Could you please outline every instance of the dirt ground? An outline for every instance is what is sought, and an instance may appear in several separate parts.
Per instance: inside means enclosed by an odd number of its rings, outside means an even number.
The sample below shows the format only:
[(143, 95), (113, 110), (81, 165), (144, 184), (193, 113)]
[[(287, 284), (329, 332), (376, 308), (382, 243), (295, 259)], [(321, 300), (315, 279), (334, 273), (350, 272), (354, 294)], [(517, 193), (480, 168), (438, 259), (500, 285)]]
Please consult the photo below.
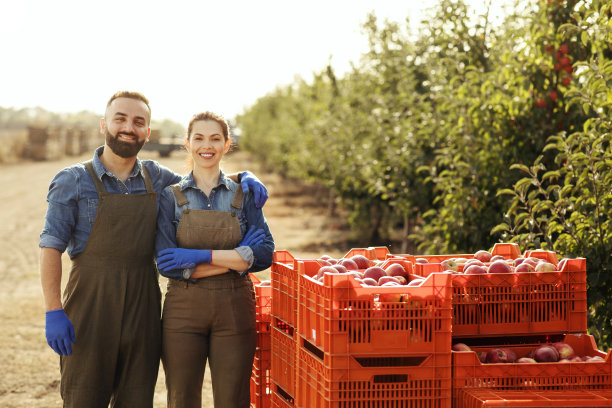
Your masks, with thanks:
[[(0, 295), (0, 349), (3, 366), (0, 370), (0, 406), (4, 408), (43, 408), (62, 407), (59, 391), (59, 357), (47, 346), (44, 335), (44, 309), (38, 269), (38, 244), (46, 210), (46, 195), (50, 181), (57, 171), (73, 163), (90, 159), (91, 153), (78, 157), (71, 157), (49, 162), (24, 162), (8, 165), (0, 165), (0, 184), (2, 188), (0, 203), (0, 280), (4, 285)], [(343, 244), (346, 233), (338, 219), (331, 220), (326, 216), (325, 197), (317, 197), (315, 190), (284, 181), (276, 175), (267, 173), (243, 152), (234, 152), (228, 156), (221, 167), (227, 172), (248, 169), (253, 170), (269, 189), (270, 197), (264, 210), (278, 249), (287, 250), (296, 257), (313, 258), (325, 253), (339, 258), (350, 249)], [(144, 152), (140, 158), (152, 158), (180, 173), (184, 172), (184, 153), (176, 152), (169, 158), (159, 159), (155, 153)], [(165, 407), (166, 396), (163, 370), (161, 366), (155, 396), (155, 407)], [(208, 373), (205, 380), (203, 407), (212, 407), (212, 395)], [(70, 262), (65, 254), (63, 260), (63, 283), (67, 280)], [(269, 278), (270, 270), (256, 273), (261, 280)], [(167, 281), (162, 277), (159, 281), (163, 291)]]

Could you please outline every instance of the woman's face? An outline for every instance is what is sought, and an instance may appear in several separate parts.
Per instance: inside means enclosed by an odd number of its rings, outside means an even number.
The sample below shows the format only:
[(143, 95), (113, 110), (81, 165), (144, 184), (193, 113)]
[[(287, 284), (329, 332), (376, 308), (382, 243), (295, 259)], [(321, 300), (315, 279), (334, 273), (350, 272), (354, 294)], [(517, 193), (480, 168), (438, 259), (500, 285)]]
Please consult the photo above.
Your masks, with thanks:
[(218, 167), (221, 159), (228, 150), (230, 146), (230, 139), (225, 140), (222, 128), (220, 124), (213, 120), (201, 120), (193, 123), (192, 131), (186, 143), (187, 150), (189, 151), (193, 159), (194, 167), (213, 168)]

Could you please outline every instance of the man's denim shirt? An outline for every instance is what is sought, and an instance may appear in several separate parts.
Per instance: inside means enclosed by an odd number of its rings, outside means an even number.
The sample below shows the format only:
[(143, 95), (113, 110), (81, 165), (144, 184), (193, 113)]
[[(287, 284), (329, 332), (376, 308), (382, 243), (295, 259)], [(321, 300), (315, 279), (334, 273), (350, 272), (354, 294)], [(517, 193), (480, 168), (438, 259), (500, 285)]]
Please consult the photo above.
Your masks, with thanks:
[[(258, 272), (271, 266), (274, 249), (274, 242), (262, 210), (255, 207), (253, 194), (250, 190), (244, 197), (241, 210), (233, 209), (231, 205), (237, 188), (241, 188), (239, 184), (228, 178), (221, 172), (218, 185), (213, 188), (209, 196), (196, 186), (192, 172), (180, 181), (179, 185), (189, 203), (181, 207), (178, 207), (172, 187), (168, 187), (162, 192), (160, 202), (158, 217), (158, 229), (156, 237), (156, 253), (164, 249), (178, 247), (176, 240), (176, 231), (183, 212), (186, 208), (195, 209), (222, 211), (228, 212), (232, 211), (238, 214), (242, 237), (250, 226), (254, 226), (258, 229), (263, 229), (265, 233), (264, 242), (253, 247), (243, 246), (236, 248), (241, 257), (248, 263), (249, 267), (247, 271), (241, 271), (242, 276), (248, 272)], [(166, 272), (160, 271), (162, 275), (174, 279), (183, 280), (194, 271), (190, 270), (185, 276), (183, 268)], [(214, 248), (201, 248), (205, 249), (216, 249)]]
[[(48, 205), (44, 227), (40, 237), (39, 247), (47, 247), (54, 248), (62, 252), (67, 251), (71, 259), (84, 251), (96, 216), (98, 203), (98, 194), (93, 181), (87, 169), (82, 162), (63, 169), (55, 176), (50, 185), (47, 197)], [(141, 160), (137, 159), (133, 171), (124, 183), (104, 167), (101, 162), (99, 156), (103, 151), (104, 145), (96, 149), (93, 158), (93, 165), (95, 172), (101, 179), (108, 193), (127, 194), (145, 194), (146, 190), (142, 166), (146, 167), (150, 175), (154, 190), (158, 194), (157, 199), (159, 208), (160, 194), (164, 188), (179, 181), (182, 177), (153, 160)]]

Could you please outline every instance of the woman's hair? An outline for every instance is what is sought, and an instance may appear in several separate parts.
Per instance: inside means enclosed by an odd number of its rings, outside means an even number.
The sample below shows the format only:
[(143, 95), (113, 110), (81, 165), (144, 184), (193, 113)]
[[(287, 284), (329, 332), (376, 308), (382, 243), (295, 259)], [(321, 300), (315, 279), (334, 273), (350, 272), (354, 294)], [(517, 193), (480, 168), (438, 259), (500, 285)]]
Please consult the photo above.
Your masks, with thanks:
[(188, 127), (187, 138), (190, 138), (194, 123), (198, 121), (202, 121), (211, 120), (217, 122), (221, 126), (223, 133), (224, 139), (226, 142), (229, 138), (229, 127), (225, 119), (221, 116), (209, 111), (195, 114), (190, 121)]
[[(194, 123), (198, 121), (205, 121), (209, 120), (217, 122), (221, 126), (225, 142), (230, 138), (229, 131), (230, 133), (229, 126), (225, 119), (221, 116), (209, 111), (205, 112), (200, 113), (193, 115), (193, 116), (189, 123), (186, 137), (189, 141), (192, 132)], [(187, 156), (187, 167), (188, 171), (193, 170), (193, 158), (189, 153)]]

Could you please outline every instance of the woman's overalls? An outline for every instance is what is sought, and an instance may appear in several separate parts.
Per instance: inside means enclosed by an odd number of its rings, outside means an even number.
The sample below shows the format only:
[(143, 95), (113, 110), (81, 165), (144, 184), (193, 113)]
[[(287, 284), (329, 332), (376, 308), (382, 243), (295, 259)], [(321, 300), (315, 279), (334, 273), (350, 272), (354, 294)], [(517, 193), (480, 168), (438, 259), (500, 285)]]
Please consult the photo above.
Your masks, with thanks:
[(152, 407), (154, 391), (158, 373), (161, 348), (161, 296), (154, 259), (154, 243), (156, 227), (156, 196), (147, 170), (143, 167), (147, 194), (109, 194), (96, 174), (90, 161), (86, 165), (97, 189), (99, 199), (96, 217), (84, 252), (75, 257), (64, 294), (64, 310), (74, 325), (76, 338), (72, 356), (61, 356), (61, 393), (65, 407), (94, 408), (121, 407)]
[[(255, 297), (253, 285), (248, 275), (241, 277), (238, 273), (232, 271), (220, 275), (203, 278), (194, 283), (173, 280), (169, 280), (163, 311), (162, 358), (167, 382), (168, 408), (201, 408), (201, 393), (207, 359), (210, 367), (215, 408), (248, 408), (250, 404), (250, 381), (256, 344), (255, 311)], [(243, 191), (237, 187), (230, 212), (186, 208), (183, 212), (176, 233), (178, 246), (182, 248), (223, 250), (236, 248), (242, 238), (238, 216), (242, 205)], [(183, 193), (177, 185), (172, 188), (179, 207), (189, 204)]]

